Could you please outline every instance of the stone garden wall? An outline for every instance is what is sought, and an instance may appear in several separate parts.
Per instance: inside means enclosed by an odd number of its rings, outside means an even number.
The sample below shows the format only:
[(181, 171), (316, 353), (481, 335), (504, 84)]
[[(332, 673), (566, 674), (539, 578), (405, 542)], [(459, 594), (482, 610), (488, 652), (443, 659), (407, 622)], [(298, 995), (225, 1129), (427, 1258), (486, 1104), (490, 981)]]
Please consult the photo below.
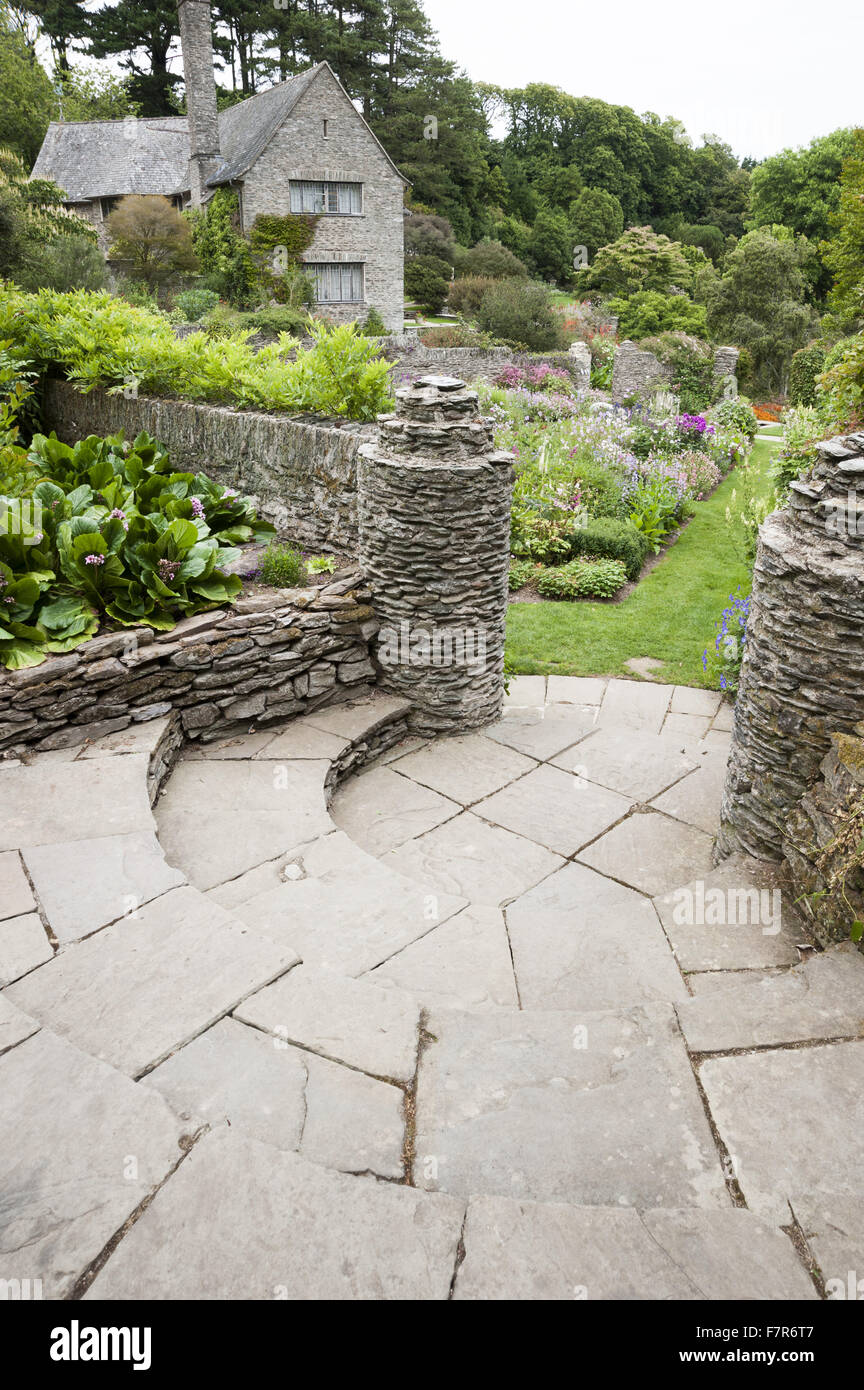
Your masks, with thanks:
[(144, 429), (166, 445), (178, 469), (204, 473), (255, 498), (261, 514), (301, 545), (315, 549), (354, 550), (357, 540), (356, 458), (359, 444), (375, 432), (375, 426), (346, 422), (313, 423), (289, 417), (185, 401), (111, 395), (98, 388), (84, 396), (65, 381), (49, 380), (44, 385), (44, 428), (70, 443), (92, 434), (107, 435), (122, 430), (130, 440)]
[(852, 735), (864, 715), (864, 504), (855, 488), (864, 486), (864, 433), (828, 441), (819, 447), (819, 458), (808, 479), (792, 484), (789, 505), (769, 517), (760, 530), (744, 660), (735, 713), (734, 733), (721, 815), (719, 850), (723, 855), (742, 849), (765, 859), (781, 859), (788, 818), (801, 799), (810, 794), (832, 745), (832, 735)]
[[(627, 340), (617, 346), (614, 357), (613, 370), (612, 397), (615, 402), (624, 402), (647, 387), (668, 385), (672, 375), (671, 369), (660, 361), (653, 353), (641, 349), (633, 341)], [(734, 379), (739, 355), (738, 349), (734, 347), (720, 347), (715, 350), (714, 371), (716, 377)]]
[(14, 672), (0, 670), (0, 758), (23, 751), (66, 748), (176, 711), (184, 737), (204, 741), (297, 716), (320, 705), (357, 695), (376, 680), (369, 652), (378, 627), (362, 577), (355, 572), (316, 590), (246, 590), (231, 608), (193, 615), (166, 633), (141, 627), (97, 636), (65, 655), (50, 656), (42, 665)]
[(381, 339), (385, 355), (395, 363), (390, 375), (395, 385), (403, 384), (428, 374), (452, 375), (468, 382), (493, 379), (509, 364), (525, 367), (545, 363), (566, 370), (578, 384), (587, 387), (590, 383), (590, 353), (588, 365), (589, 379), (585, 379), (584, 357), (568, 351), (553, 351), (542, 353), (517, 352), (507, 347), (476, 348), (470, 347), (426, 347), (415, 333), (398, 334)]
[[(821, 943), (848, 939), (854, 919), (864, 920), (864, 870), (857, 866), (848, 872), (848, 858), (856, 855), (864, 830), (861, 807), (864, 796), (864, 724), (857, 724), (855, 734), (832, 734), (830, 750), (820, 765), (820, 777), (793, 808), (787, 820), (782, 849), (790, 869), (795, 901)], [(838, 892), (838, 882), (844, 885)]]

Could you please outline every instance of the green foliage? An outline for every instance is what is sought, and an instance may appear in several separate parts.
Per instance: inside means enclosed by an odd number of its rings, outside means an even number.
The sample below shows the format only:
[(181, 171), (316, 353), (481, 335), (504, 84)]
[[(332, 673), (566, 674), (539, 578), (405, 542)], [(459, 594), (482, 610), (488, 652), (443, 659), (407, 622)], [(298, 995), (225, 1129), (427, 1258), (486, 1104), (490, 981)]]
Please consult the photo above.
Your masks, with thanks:
[(820, 381), (826, 397), (827, 412), (833, 421), (845, 425), (859, 422), (864, 414), (864, 331), (846, 340), (830, 353), (826, 362), (826, 372)]
[(811, 337), (818, 321), (814, 310), (805, 303), (806, 287), (801, 264), (809, 257), (810, 248), (799, 239), (776, 235), (772, 229), (761, 228), (747, 234), (726, 257), (722, 274), (708, 290), (707, 301), (709, 330), (716, 340), (734, 343), (748, 350), (752, 361), (754, 387), (766, 392), (783, 394), (786, 388), (792, 354)]
[(190, 323), (199, 321), (214, 308), (219, 301), (218, 295), (214, 291), (201, 287), (194, 287), (178, 293), (175, 297), (175, 305), (183, 317), (184, 322)]
[(496, 283), (492, 277), (472, 275), (457, 279), (450, 285), (448, 301), (450, 309), (457, 313), (463, 314), (470, 318), (477, 317), (484, 294)]
[(515, 346), (523, 346), (533, 351), (544, 351), (563, 346), (563, 336), (560, 323), (553, 309), (548, 289), (541, 284), (524, 278), (501, 280), (489, 288), (482, 298), (477, 316), (478, 324), (481, 329)]
[(601, 188), (584, 188), (569, 207), (569, 221), (573, 246), (586, 246), (591, 261), (600, 248), (614, 242), (622, 233), (624, 224), (623, 211), (618, 197)]
[(821, 247), (826, 266), (833, 275), (834, 283), (829, 299), (830, 308), (843, 320), (857, 327), (864, 323), (864, 128), (853, 132), (853, 144), (840, 176), (839, 198), (830, 220), (829, 238)]
[(454, 266), (458, 247), (455, 241), (452, 226), (447, 218), (427, 213), (414, 212), (404, 220), (404, 243), (406, 259), (421, 255), (431, 255), (445, 262), (450, 266)]
[(681, 409), (685, 412), (700, 412), (713, 404), (720, 389), (719, 381), (714, 377), (714, 357), (712, 349), (703, 341), (680, 332), (667, 332), (651, 338), (644, 339), (639, 346), (651, 352), (671, 371), (670, 388), (679, 396)]
[(320, 555), (311, 557), (305, 561), (305, 567), (308, 574), (331, 573), (335, 572), (335, 558), (331, 555)]
[(825, 368), (827, 350), (819, 343), (812, 343), (798, 350), (792, 358), (789, 376), (789, 403), (794, 406), (812, 406), (816, 404), (817, 380)]
[(180, 272), (197, 269), (198, 265), (194, 252), (188, 223), (167, 198), (156, 195), (129, 195), (121, 199), (106, 221), (106, 229), (110, 238), (112, 258), (128, 264), (133, 276), (140, 279), (152, 290)]
[(286, 544), (273, 541), (263, 553), (260, 566), (260, 576), (264, 583), (274, 587), (289, 588), (300, 586), (305, 575), (305, 567), (300, 553)]
[(105, 281), (104, 263), (96, 248), (96, 234), (92, 224), (63, 207), (63, 191), (49, 179), (30, 180), (20, 157), (9, 148), (0, 148), (0, 276), (9, 277), (26, 286), (47, 285), (56, 288), (94, 288)]
[(310, 281), (308, 293), (302, 291), (303, 280), (309, 281), (300, 268), (300, 259), (313, 240), (319, 216), (310, 214), (260, 214), (255, 219), (249, 234), (249, 245), (257, 270), (257, 275), (261, 291), (266, 298), (273, 298), (282, 303), (312, 305), (314, 296)]
[(781, 498), (786, 498), (791, 482), (796, 481), (814, 465), (818, 456), (816, 445), (823, 436), (823, 430), (818, 411), (811, 403), (802, 403), (786, 411), (784, 418), (784, 445), (774, 460), (771, 472)]
[(194, 252), (211, 288), (222, 298), (240, 308), (251, 307), (255, 297), (256, 269), (248, 244), (240, 233), (237, 194), (225, 188), (218, 188), (203, 211), (185, 214), (190, 223)]
[(624, 586), (627, 577), (624, 565), (616, 559), (589, 559), (579, 558), (561, 566), (550, 567), (543, 570), (538, 579), (538, 591), (546, 597), (561, 600), (584, 598), (611, 598)]
[(640, 291), (628, 299), (618, 298), (610, 300), (607, 305), (610, 312), (618, 316), (618, 331), (621, 337), (635, 340), (668, 331), (681, 331), (697, 337), (707, 337), (707, 324), (706, 311), (703, 305), (694, 303), (684, 295), (665, 295), (657, 291)]
[(468, 250), (457, 249), (456, 268), (458, 277), (480, 277), (490, 279), (502, 279), (512, 277), (527, 276), (528, 272), (526, 265), (508, 247), (493, 239), (485, 238)]
[(237, 555), (236, 544), (270, 536), (274, 528), (258, 520), (250, 501), (198, 474), (175, 472), (163, 447), (143, 432), (129, 447), (121, 434), (103, 439), (93, 435), (70, 448), (52, 436), (34, 435), (29, 457), (35, 479), (28, 488), (29, 507), (9, 508), (0, 537), (0, 591), (4, 605), (0, 635), (0, 663), (10, 670), (40, 664), (49, 652), (69, 651), (95, 633), (103, 616), (130, 627), (142, 624), (166, 631), (180, 618), (234, 600), (242, 581), (222, 568)]
[(405, 265), (405, 290), (408, 297), (418, 303), (432, 315), (440, 313), (447, 299), (450, 286), (448, 265), (435, 257), (423, 255), (410, 258)]
[(511, 561), (508, 574), (508, 587), (511, 592), (521, 589), (533, 579), (539, 572), (538, 565), (533, 561), (516, 559)]
[(26, 289), (50, 288), (63, 293), (76, 289), (97, 290), (104, 288), (108, 278), (104, 257), (89, 236), (71, 235), (59, 237), (45, 246), (31, 245), (27, 265), (17, 276), (18, 282)]
[(593, 291), (629, 297), (645, 290), (654, 290), (666, 295), (673, 288), (689, 291), (694, 279), (693, 270), (679, 244), (647, 227), (632, 227), (612, 243), (601, 248), (590, 266), (577, 272), (575, 279), (578, 294), (587, 294)]
[(572, 276), (573, 248), (573, 237), (565, 214), (557, 209), (547, 207), (539, 210), (535, 219), (528, 248), (529, 258), (537, 273), (547, 279), (560, 283), (569, 283)]
[(584, 556), (599, 558), (603, 557), (618, 560), (624, 565), (628, 580), (636, 580), (649, 552), (649, 546), (645, 536), (632, 523), (620, 521), (610, 517), (597, 517), (588, 520), (584, 526), (578, 527), (568, 534), (568, 539), (571, 557)]
[(262, 308), (246, 311), (232, 310), (220, 303), (208, 313), (202, 325), (209, 336), (227, 338), (247, 332), (274, 339), (283, 334), (299, 337), (305, 333), (308, 321), (308, 315), (296, 309), (285, 306)]
[(724, 398), (712, 410), (711, 419), (722, 427), (730, 428), (741, 433), (752, 443), (758, 433), (758, 420), (750, 403), (744, 396)]
[(152, 313), (105, 293), (76, 292), (64, 295), (47, 290), (30, 296), (0, 285), (0, 336), (10, 340), (21, 357), (32, 362), (37, 371), (59, 370), (85, 392), (100, 384), (113, 391), (138, 390), (142, 393), (198, 400), (226, 401), (242, 408), (315, 412), (371, 421), (390, 403), (387, 359), (381, 357), (379, 344), (359, 333), (353, 324), (331, 327), (318, 320), (308, 321), (312, 347), (298, 349), (293, 362), (284, 355), (297, 347), (286, 335), (255, 352), (247, 342), (251, 329), (217, 340), (200, 331), (177, 339), (164, 315)]
[(4, 4), (0, 8), (0, 122), (0, 146), (9, 148), (30, 166), (35, 159), (51, 117), (53, 95), (50, 80), (18, 27), (8, 6)]
[(754, 170), (751, 185), (751, 205), (749, 225), (753, 228), (782, 223), (812, 240), (828, 237), (832, 218), (838, 208), (840, 197), (839, 178), (844, 162), (855, 153), (855, 137), (853, 131), (842, 129), (811, 141), (808, 147), (795, 150), (787, 149), (765, 160)]
[(365, 335), (369, 337), (378, 337), (387, 335), (387, 329), (383, 319), (379, 311), (371, 305), (362, 324), (362, 330)]

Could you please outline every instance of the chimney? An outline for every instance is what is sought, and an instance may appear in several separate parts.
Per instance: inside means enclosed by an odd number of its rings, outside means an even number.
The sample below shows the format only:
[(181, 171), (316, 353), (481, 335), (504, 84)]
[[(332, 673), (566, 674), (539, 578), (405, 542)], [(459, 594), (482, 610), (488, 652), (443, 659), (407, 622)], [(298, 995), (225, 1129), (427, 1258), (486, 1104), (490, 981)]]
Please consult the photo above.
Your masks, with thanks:
[(207, 196), (206, 181), (219, 167), (221, 160), (212, 45), (211, 12), (209, 0), (179, 0), (178, 5), (188, 118), (190, 155), (189, 172), (192, 206), (198, 208)]

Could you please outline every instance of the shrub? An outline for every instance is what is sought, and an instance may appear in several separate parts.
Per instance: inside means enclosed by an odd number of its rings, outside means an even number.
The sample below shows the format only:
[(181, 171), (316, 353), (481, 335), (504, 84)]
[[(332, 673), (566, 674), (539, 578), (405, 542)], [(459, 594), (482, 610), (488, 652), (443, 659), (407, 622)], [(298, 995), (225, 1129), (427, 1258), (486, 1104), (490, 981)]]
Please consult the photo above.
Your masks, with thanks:
[(548, 289), (545, 285), (522, 278), (500, 281), (487, 290), (482, 299), (478, 313), (478, 323), (481, 328), (511, 344), (535, 351), (545, 351), (563, 346), (562, 328), (553, 310)]
[(174, 472), (167, 451), (144, 432), (129, 446), (120, 434), (102, 440), (94, 435), (70, 448), (52, 436), (34, 435), (30, 456), (39, 479), (30, 486), (31, 497), (42, 511), (38, 521), (20, 521), (13, 533), (0, 534), (0, 588), (4, 596), (4, 618), (0, 633), (0, 664), (13, 670), (40, 664), (49, 652), (68, 651), (95, 634), (102, 614), (122, 625), (171, 629), (179, 618), (233, 601), (242, 581), (222, 567), (236, 556), (235, 543), (272, 536), (273, 528), (257, 519), (250, 501), (212, 482), (206, 475)]
[(625, 567), (620, 561), (612, 559), (576, 559), (563, 566), (551, 567), (543, 571), (538, 580), (538, 591), (546, 597), (557, 599), (596, 598), (611, 598), (623, 587), (627, 578)]
[(719, 426), (731, 428), (743, 434), (752, 442), (755, 438), (758, 431), (758, 420), (751, 404), (746, 398), (738, 396), (721, 400), (712, 410), (711, 417)]
[(371, 337), (384, 336), (388, 333), (382, 317), (376, 308), (370, 307), (362, 326), (362, 331), (365, 335)]
[(785, 412), (785, 442), (772, 464), (771, 475), (780, 494), (785, 497), (792, 482), (796, 481), (815, 464), (818, 456), (816, 444), (822, 437), (822, 427), (817, 410), (812, 406), (801, 405)]
[(538, 571), (538, 567), (533, 561), (517, 560), (511, 560), (509, 569), (508, 582), (509, 590), (514, 591), (519, 590), (532, 580)]
[[(304, 349), (285, 337), (256, 351), (246, 342), (251, 330), (215, 341), (204, 332), (194, 332), (178, 340), (164, 315), (147, 312), (109, 294), (78, 291), (65, 295), (46, 290), (30, 296), (0, 285), (0, 338), (9, 338), (19, 356), (32, 362), (37, 371), (57, 369), (84, 392), (99, 384), (119, 392), (131, 384), (144, 393), (198, 400), (225, 401), (242, 408), (315, 412), (371, 421), (390, 404), (389, 365), (376, 341), (363, 337), (353, 324), (332, 327), (315, 319), (307, 323), (313, 345)], [(293, 361), (286, 358), (287, 351), (297, 351)]]
[(456, 268), (458, 277), (476, 277), (489, 278), (497, 280), (515, 277), (527, 277), (528, 273), (526, 265), (508, 248), (499, 241), (485, 238), (468, 250), (457, 249)]
[(107, 270), (104, 258), (96, 245), (87, 236), (71, 235), (61, 237), (43, 246), (31, 245), (26, 267), (17, 276), (18, 282), (26, 289), (50, 288), (62, 292), (78, 289), (93, 290), (103, 289), (107, 282)]
[(195, 287), (178, 293), (175, 297), (175, 305), (184, 317), (184, 321), (190, 323), (199, 321), (219, 303), (219, 297), (215, 292), (202, 287)]
[(306, 572), (302, 557), (297, 551), (286, 544), (272, 541), (261, 557), (260, 576), (263, 582), (274, 587), (286, 588), (297, 587), (301, 584)]
[(226, 335), (239, 332), (250, 331), (261, 336), (276, 339), (283, 333), (296, 337), (302, 336), (307, 329), (308, 315), (296, 309), (284, 306), (244, 311), (232, 311), (226, 316), (212, 310), (204, 322), (208, 330), (213, 326), (217, 328), (222, 327)]
[(681, 332), (667, 332), (640, 342), (641, 349), (652, 352), (671, 372), (671, 387), (679, 397), (682, 410), (686, 412), (700, 412), (715, 403), (721, 389), (720, 380), (714, 376), (714, 353), (707, 343)]
[(249, 247), (239, 230), (238, 195), (221, 186), (215, 192), (207, 205), (206, 210), (185, 214), (189, 222), (195, 254), (211, 288), (222, 298), (241, 308), (248, 307), (255, 300), (256, 269)]
[(450, 309), (454, 312), (474, 317), (478, 314), (484, 294), (496, 283), (492, 277), (471, 275), (455, 280), (450, 284), (448, 299)]
[(177, 272), (198, 269), (188, 223), (167, 198), (157, 195), (130, 195), (122, 198), (107, 220), (106, 227), (111, 243), (110, 257), (129, 264), (133, 274), (141, 279), (152, 290)]
[(665, 295), (657, 291), (648, 290), (636, 293), (628, 299), (620, 298), (609, 300), (608, 310), (618, 316), (618, 331), (621, 337), (636, 340), (668, 331), (682, 331), (700, 338), (707, 337), (706, 307), (692, 302), (686, 295)]
[(650, 547), (644, 535), (629, 522), (620, 521), (610, 517), (589, 518), (586, 525), (576, 528), (567, 535), (571, 559), (579, 556), (616, 559), (624, 565), (627, 577), (630, 581), (637, 577), (648, 555)]
[(817, 394), (817, 380), (825, 368), (827, 354), (825, 348), (815, 342), (795, 352), (792, 358), (789, 379), (789, 399), (792, 406), (812, 406), (816, 404)]
[(435, 314), (440, 313), (447, 299), (450, 286), (449, 275), (449, 268), (446, 263), (433, 256), (414, 256), (405, 263), (405, 290), (407, 295), (430, 313)]
[(621, 519), (623, 512), (626, 516), (626, 509), (623, 502), (623, 482), (619, 475), (599, 462), (586, 459), (577, 459), (573, 466), (573, 479), (580, 487), (581, 503), (593, 517), (616, 518)]

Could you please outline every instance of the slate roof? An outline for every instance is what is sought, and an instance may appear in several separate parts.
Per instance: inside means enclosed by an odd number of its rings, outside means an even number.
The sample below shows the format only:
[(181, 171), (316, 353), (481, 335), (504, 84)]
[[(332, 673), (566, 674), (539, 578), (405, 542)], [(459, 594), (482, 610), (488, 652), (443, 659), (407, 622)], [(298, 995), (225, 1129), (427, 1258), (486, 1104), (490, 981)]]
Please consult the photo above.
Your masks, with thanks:
[(188, 127), (185, 116), (132, 120), (84, 122), (51, 122), (33, 169), (33, 178), (52, 178), (63, 188), (69, 201), (81, 202), (100, 197), (139, 193), (173, 195), (188, 188)]
[[(72, 202), (135, 193), (172, 195), (189, 190), (187, 120), (186, 116), (77, 123), (51, 122), (31, 176), (54, 179)], [(241, 178), (263, 152), (273, 135), (323, 67), (338, 81), (327, 63), (320, 63), (219, 113), (220, 144), (223, 162), (207, 182), (211, 188)]]

